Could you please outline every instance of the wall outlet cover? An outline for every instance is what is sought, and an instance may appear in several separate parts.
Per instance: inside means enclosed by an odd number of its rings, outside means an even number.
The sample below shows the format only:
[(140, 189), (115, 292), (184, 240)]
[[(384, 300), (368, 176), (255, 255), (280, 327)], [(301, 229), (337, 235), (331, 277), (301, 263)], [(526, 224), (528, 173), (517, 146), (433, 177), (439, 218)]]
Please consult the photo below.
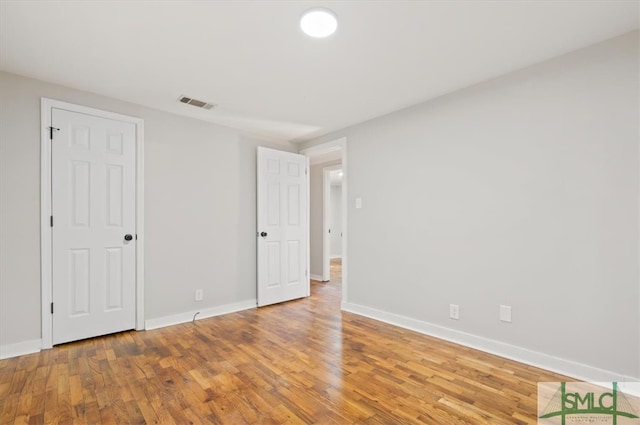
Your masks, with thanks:
[(512, 322), (512, 306), (500, 305), (500, 321), (510, 323)]
[(454, 304), (450, 304), (450, 318), (452, 319), (459, 320), (459, 305)]

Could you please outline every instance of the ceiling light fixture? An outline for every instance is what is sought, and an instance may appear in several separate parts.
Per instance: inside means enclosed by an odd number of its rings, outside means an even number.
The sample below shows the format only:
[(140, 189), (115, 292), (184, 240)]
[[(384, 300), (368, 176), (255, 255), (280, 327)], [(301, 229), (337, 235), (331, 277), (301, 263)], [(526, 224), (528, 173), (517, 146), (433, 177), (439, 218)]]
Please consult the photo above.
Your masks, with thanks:
[(335, 13), (329, 9), (323, 8), (313, 8), (304, 12), (300, 20), (300, 28), (309, 36), (317, 38), (323, 38), (331, 35), (337, 30), (337, 17)]

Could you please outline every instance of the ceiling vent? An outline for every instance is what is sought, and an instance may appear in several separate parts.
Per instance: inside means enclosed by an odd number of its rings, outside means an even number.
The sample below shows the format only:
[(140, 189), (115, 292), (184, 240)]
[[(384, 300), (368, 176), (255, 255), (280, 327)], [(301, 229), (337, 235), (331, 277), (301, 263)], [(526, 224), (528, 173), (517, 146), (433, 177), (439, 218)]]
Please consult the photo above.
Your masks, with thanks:
[(202, 101), (198, 100), (182, 95), (178, 98), (179, 102), (195, 106), (201, 108), (209, 110), (214, 108), (216, 106), (215, 104)]

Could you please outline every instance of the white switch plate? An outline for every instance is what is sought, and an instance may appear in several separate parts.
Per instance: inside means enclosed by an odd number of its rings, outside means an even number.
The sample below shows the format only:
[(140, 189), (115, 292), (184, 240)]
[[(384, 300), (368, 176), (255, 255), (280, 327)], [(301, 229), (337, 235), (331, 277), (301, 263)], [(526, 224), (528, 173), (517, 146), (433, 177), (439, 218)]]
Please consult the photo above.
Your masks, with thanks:
[(501, 305), (500, 306), (500, 321), (511, 323), (512, 321), (512, 310), (511, 306)]
[(450, 318), (453, 319), (458, 320), (459, 318), (459, 305), (454, 304), (450, 304)]
[(203, 299), (203, 290), (201, 289), (199, 289), (195, 291), (195, 301), (202, 301)]
[(356, 198), (355, 201), (355, 208), (358, 209), (362, 208), (362, 198)]

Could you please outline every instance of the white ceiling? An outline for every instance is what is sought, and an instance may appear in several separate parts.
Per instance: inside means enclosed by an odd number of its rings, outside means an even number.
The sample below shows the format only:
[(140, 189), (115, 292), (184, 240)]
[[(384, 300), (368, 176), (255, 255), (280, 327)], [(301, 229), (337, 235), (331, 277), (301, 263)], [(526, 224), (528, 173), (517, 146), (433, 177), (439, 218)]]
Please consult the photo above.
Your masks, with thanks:
[[(596, 0), (542, 1), (203, 1), (0, 1), (0, 66), (3, 70), (237, 128), (274, 141), (302, 141), (379, 116), (639, 28), (639, 1)], [(337, 33), (326, 39), (312, 39), (301, 32), (297, 23), (304, 9), (315, 6), (330, 7), (340, 19)], [(209, 112), (176, 102), (181, 94), (220, 105)]]

